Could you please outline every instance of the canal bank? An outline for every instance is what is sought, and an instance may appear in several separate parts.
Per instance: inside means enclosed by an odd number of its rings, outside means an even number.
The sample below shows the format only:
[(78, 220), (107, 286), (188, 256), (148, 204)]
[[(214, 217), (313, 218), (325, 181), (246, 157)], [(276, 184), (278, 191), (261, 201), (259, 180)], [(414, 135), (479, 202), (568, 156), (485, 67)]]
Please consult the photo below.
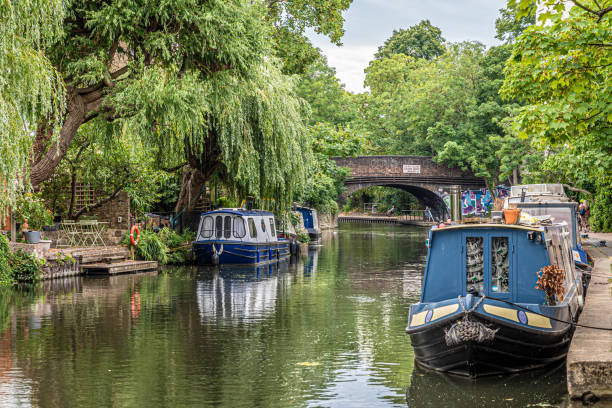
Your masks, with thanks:
[[(612, 256), (612, 234), (595, 234), (591, 233), (588, 240), (583, 247), (594, 262), (590, 284), (588, 289), (584, 308), (578, 322), (578, 326), (574, 334), (567, 358), (567, 375), (568, 391), (571, 398), (590, 402), (598, 400), (605, 400), (612, 401), (612, 330), (599, 330), (591, 327), (606, 328), (612, 328), (612, 288), (610, 268)], [(600, 241), (605, 241), (606, 245), (602, 246)]]

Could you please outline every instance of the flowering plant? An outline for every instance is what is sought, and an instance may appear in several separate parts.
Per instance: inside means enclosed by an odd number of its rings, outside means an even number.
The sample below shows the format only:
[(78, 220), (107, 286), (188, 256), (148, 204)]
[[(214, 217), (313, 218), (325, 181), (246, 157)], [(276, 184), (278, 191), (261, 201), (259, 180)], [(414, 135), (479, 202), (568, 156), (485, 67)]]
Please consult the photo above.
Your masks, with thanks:
[(15, 211), (17, 217), (17, 221), (22, 222), (28, 221), (28, 229), (34, 231), (41, 230), (43, 226), (50, 225), (53, 221), (53, 215), (50, 210), (47, 209), (42, 198), (41, 198), (40, 194), (26, 193), (21, 196), (17, 201)]

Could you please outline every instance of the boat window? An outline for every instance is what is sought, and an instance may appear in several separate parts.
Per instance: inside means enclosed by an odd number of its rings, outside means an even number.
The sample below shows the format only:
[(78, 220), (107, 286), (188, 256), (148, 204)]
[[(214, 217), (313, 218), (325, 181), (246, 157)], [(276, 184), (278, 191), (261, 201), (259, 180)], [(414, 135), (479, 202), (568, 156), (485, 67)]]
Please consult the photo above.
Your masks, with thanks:
[(466, 237), (466, 285), (468, 292), (472, 286), (479, 292), (483, 291), (483, 268), (484, 242), (482, 237)]
[(230, 216), (225, 216), (224, 219), (224, 238), (228, 239), (229, 238), (231, 237), (231, 233), (232, 217)]
[(505, 293), (509, 292), (509, 246), (508, 237), (491, 237), (491, 291), (496, 292)]
[(215, 227), (216, 233), (216, 238), (221, 238), (222, 236), (223, 218), (222, 216), (217, 216), (215, 221), (216, 223)]
[(234, 237), (238, 238), (242, 238), (246, 235), (245, 222), (243, 218), (241, 217), (236, 217), (234, 220), (234, 227), (233, 231)]
[(270, 232), (272, 236), (274, 236), (276, 235), (275, 231), (275, 227), (274, 220), (273, 218), (269, 218), (270, 228)]
[(205, 238), (209, 238), (213, 235), (214, 229), (214, 224), (213, 217), (209, 216), (205, 216), (203, 220), (201, 229), (200, 233), (201, 237)]
[(263, 217), (261, 220), (261, 224), (262, 230), (265, 234), (266, 230), (265, 221)]
[(252, 238), (257, 238), (257, 232), (255, 223), (253, 219), (254, 218), (248, 218), (248, 222), (250, 234), (251, 239)]

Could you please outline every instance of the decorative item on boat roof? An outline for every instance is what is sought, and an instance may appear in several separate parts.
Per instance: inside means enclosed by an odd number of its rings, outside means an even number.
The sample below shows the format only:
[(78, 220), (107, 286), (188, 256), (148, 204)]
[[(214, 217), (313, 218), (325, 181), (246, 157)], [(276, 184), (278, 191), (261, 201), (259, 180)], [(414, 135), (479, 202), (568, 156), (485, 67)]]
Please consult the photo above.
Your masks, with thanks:
[(552, 264), (543, 267), (537, 272), (538, 280), (535, 288), (544, 291), (546, 296), (546, 300), (549, 305), (555, 305), (556, 302), (555, 298), (563, 302), (564, 293), (564, 289), (563, 285), (565, 277), (564, 275), (564, 271), (556, 265)]

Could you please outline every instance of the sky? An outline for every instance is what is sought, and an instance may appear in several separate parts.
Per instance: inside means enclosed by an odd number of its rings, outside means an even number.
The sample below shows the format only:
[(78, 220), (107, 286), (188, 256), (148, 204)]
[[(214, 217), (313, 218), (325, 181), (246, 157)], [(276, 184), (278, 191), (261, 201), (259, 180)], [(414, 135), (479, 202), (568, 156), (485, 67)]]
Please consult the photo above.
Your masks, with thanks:
[(363, 92), (364, 70), (372, 59), (379, 46), (392, 35), (394, 29), (407, 28), (429, 18), (431, 24), (440, 28), (445, 39), (450, 42), (473, 40), (479, 41), (488, 46), (498, 45), (499, 41), (495, 39), (495, 20), (498, 15), (498, 9), (506, 7), (506, 0), (353, 0), (352, 6), (344, 13), (345, 23), (344, 22), (345, 34), (342, 40), (343, 46), (339, 47), (333, 44), (325, 37), (312, 33), (307, 34), (315, 47), (319, 47), (327, 58), (329, 65), (336, 69), (337, 76), (350, 92)]

